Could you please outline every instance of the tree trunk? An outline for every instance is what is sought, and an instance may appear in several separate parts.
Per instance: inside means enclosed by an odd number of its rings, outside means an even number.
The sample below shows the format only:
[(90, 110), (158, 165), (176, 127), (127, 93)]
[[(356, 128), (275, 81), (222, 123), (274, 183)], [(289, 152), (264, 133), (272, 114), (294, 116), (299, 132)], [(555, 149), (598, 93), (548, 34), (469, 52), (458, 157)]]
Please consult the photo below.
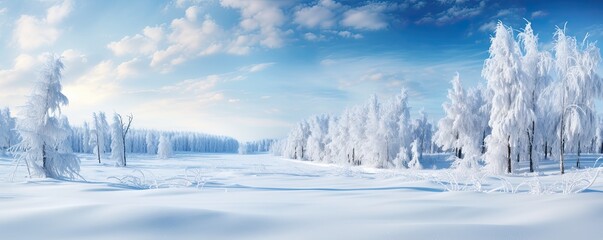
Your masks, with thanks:
[(561, 145), (560, 154), (560, 170), (561, 174), (564, 174), (564, 149), (565, 141), (563, 137), (562, 136), (560, 147)]
[(546, 159), (548, 159), (548, 150), (549, 152), (548, 147), (548, 141), (545, 141), (544, 152), (545, 156), (543, 157)]
[(125, 166), (127, 165), (126, 158), (126, 149), (125, 138), (125, 134), (122, 139), (123, 141), (123, 165)]
[(46, 146), (45, 142), (42, 147), (42, 154), (43, 168), (45, 176), (45, 177), (49, 177), (49, 173), (47, 163)]
[(529, 168), (530, 172), (534, 172), (533, 161), (533, 155), (532, 157), (533, 147), (534, 135), (535, 127), (535, 123), (533, 120), (532, 123), (531, 134), (529, 134)]
[(96, 134), (97, 152), (97, 156), (99, 164), (101, 163), (101, 155), (99, 141), (98, 131)]
[(576, 159), (576, 168), (580, 168), (580, 141), (578, 141), (578, 159)]
[(481, 153), (484, 154), (486, 149), (485, 148), (485, 142), (486, 132), (487, 131), (483, 130), (482, 140)]
[(508, 137), (507, 152), (508, 153), (507, 156), (507, 165), (508, 163), (507, 169), (507, 173), (511, 173), (512, 172), (511, 163), (511, 152), (510, 137)]

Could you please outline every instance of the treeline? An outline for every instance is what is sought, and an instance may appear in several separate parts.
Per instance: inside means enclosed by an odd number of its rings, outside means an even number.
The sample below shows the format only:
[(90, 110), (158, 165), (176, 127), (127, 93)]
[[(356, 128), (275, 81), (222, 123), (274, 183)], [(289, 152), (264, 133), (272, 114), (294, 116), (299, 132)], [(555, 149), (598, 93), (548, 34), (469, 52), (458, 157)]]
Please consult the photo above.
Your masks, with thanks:
[(239, 154), (247, 154), (258, 153), (269, 152), (272, 146), (277, 140), (275, 139), (260, 139), (262, 140), (251, 141), (239, 143), (239, 148), (238, 150)]
[[(140, 129), (131, 129), (126, 138), (125, 144), (127, 153), (136, 153), (157, 154), (160, 137), (163, 135), (168, 139), (174, 152), (222, 153), (237, 153), (239, 149), (239, 142), (235, 139), (230, 137), (192, 132), (163, 131)], [(74, 152), (81, 153), (96, 153), (95, 142), (95, 135), (98, 130), (89, 128), (86, 122), (83, 127), (75, 127), (71, 129), (71, 133), (69, 138), (71, 142), (71, 147)], [(100, 141), (104, 142), (103, 147), (102, 154), (110, 153), (111, 136), (108, 131), (100, 134)]]
[(423, 153), (436, 150), (432, 143), (433, 128), (432, 124), (428, 122), (426, 114), (421, 113), (420, 118), (413, 121), (410, 117), (407, 92), (403, 89), (401, 93), (381, 103), (375, 94), (366, 104), (346, 109), (340, 116), (320, 115), (312, 117), (297, 124), (286, 138), (274, 144), (272, 150), (277, 155), (281, 155), (288, 158), (340, 164), (363, 165), (384, 168), (421, 168), (420, 160)]

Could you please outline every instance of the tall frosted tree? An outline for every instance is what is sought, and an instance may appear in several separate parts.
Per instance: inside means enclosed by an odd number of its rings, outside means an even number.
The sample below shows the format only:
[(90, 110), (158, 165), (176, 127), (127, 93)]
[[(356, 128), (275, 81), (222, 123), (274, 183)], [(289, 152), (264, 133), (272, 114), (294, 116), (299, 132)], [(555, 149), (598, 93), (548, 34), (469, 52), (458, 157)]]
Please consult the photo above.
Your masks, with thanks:
[(90, 137), (91, 139), (90, 132), (90, 128), (87, 122), (85, 122), (83, 123), (82, 132), (82, 152), (85, 153), (89, 153), (91, 152), (90, 148)]
[(455, 149), (455, 165), (459, 168), (476, 168), (481, 157), (482, 153), (482, 149), (483, 139), (488, 131), (488, 111), (483, 109), (487, 104), (484, 98), (481, 88), (475, 88), (465, 91), (461, 85), (460, 77), (458, 73), (452, 80), (452, 87), (449, 91), (448, 95), (449, 101), (443, 105), (445, 111), (447, 115), (439, 121), (439, 127), (436, 136), (436, 143), (446, 150)]
[(393, 102), (394, 108), (398, 117), (397, 119), (397, 128), (393, 129), (393, 131), (398, 130), (397, 136), (399, 137), (399, 141), (397, 148), (396, 157), (394, 161), (394, 165), (398, 168), (408, 167), (408, 161), (410, 161), (412, 156), (411, 150), (412, 136), (412, 129), (411, 124), (410, 113), (408, 105), (408, 93), (406, 89), (402, 89), (400, 93), (393, 97)]
[(463, 106), (465, 102), (466, 92), (462, 87), (459, 74), (457, 73), (455, 77), (451, 80), (452, 88), (448, 90), (448, 102), (445, 102), (442, 106), (446, 115), (438, 121), (438, 129), (435, 135), (434, 141), (444, 150), (454, 150), (455, 156), (459, 160), (462, 156), (462, 147), (460, 146), (459, 137), (460, 119), (464, 113)]
[[(545, 88), (549, 85), (551, 80), (550, 71), (552, 64), (552, 59), (549, 53), (544, 51), (542, 53), (538, 48), (538, 37), (533, 32), (530, 21), (527, 23), (523, 31), (518, 34), (522, 51), (521, 61), (523, 73), (523, 91), (530, 96), (526, 99), (530, 112), (533, 117), (527, 131), (527, 140), (529, 167), (530, 172), (534, 172), (535, 168), (538, 163), (538, 155), (534, 154), (536, 145), (537, 125), (541, 128), (545, 128), (542, 122), (547, 121), (545, 118), (549, 117), (540, 109), (539, 100)], [(545, 146), (549, 143), (543, 143)]]
[[(600, 97), (602, 85), (601, 79), (595, 72), (601, 59), (599, 50), (594, 43), (588, 43), (585, 37), (580, 50), (578, 44), (574, 37), (567, 36), (564, 29), (557, 28), (554, 41), (555, 65), (558, 77), (560, 82), (557, 86), (561, 89), (557, 91), (559, 102), (560, 122), (558, 126), (558, 130), (560, 141), (560, 170), (563, 175), (564, 171), (564, 153), (566, 148), (574, 146), (579, 154), (585, 141), (590, 141), (594, 136), (596, 125), (594, 105), (595, 97)], [(579, 158), (578, 156), (577, 167), (579, 167)]]
[(125, 122), (120, 114), (114, 113), (114, 119), (113, 123), (111, 127), (112, 140), (111, 145), (111, 150), (112, 157), (116, 162), (116, 166), (124, 167), (127, 166), (126, 145), (126, 136), (130, 129), (131, 123), (133, 119), (133, 115), (127, 115), (128, 118)]
[(62, 92), (61, 80), (62, 76), (63, 64), (59, 56), (52, 55), (48, 55), (40, 75), (18, 121), (16, 127), (22, 139), (21, 143), (16, 146), (18, 157), (18, 161), (24, 161), (28, 168), (30, 175), (36, 175), (53, 178), (72, 178), (79, 176), (80, 164), (79, 158), (61, 146), (68, 136), (68, 131), (61, 123), (61, 107), (68, 104), (68, 99)]
[(10, 108), (5, 108), (0, 111), (0, 147), (3, 151), (12, 147), (19, 140), (15, 131), (16, 123), (15, 118), (11, 116)]
[(489, 124), (493, 132), (486, 138), (487, 150), (485, 156), (487, 167), (491, 172), (499, 174), (504, 172), (511, 173), (513, 168), (512, 156), (521, 156), (521, 150), (520, 146), (527, 142), (526, 131), (534, 118), (534, 114), (531, 110), (530, 105), (531, 93), (522, 82), (523, 76), (521, 65), (521, 53), (518, 43), (514, 40), (513, 30), (499, 22), (496, 28), (495, 35), (491, 39), (491, 45), (489, 50), (490, 56), (485, 62), (482, 75), (487, 81), (489, 90), (492, 94), (492, 108), (490, 114)]
[(104, 112), (100, 112), (98, 113), (93, 113), (93, 125), (94, 129), (91, 131), (91, 135), (89, 143), (90, 146), (93, 147), (93, 151), (97, 156), (98, 162), (101, 163), (101, 159), (105, 153), (109, 152), (111, 146), (109, 126)]
[(147, 153), (153, 155), (157, 153), (157, 142), (153, 132), (149, 131), (146, 133), (145, 140)]
[(157, 154), (160, 159), (167, 159), (171, 157), (173, 153), (171, 140), (163, 134), (162, 134), (159, 139), (159, 141), (157, 149), (158, 149)]

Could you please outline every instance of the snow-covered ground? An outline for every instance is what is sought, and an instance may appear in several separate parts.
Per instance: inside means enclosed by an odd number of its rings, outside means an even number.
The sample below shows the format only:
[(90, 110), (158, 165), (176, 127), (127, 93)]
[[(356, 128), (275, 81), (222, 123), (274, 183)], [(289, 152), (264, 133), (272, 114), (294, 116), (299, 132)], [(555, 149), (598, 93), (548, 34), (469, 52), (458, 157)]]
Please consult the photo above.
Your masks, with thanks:
[[(10, 158), (0, 158), (0, 239), (600, 239), (603, 219), (603, 178), (599, 177), (588, 189), (576, 194), (561, 194), (565, 191), (578, 191), (588, 185), (596, 170), (570, 170), (564, 177), (556, 173), (557, 162), (543, 162), (542, 173), (536, 176), (525, 173), (500, 178), (487, 176), (482, 173), (459, 173), (443, 169), (448, 165), (443, 155), (429, 156), (423, 162), (429, 170), (414, 171), (404, 170), (387, 170), (336, 166), (288, 160), (268, 155), (177, 154), (173, 159), (160, 160), (153, 156), (141, 155), (130, 156), (127, 168), (114, 167), (112, 161), (99, 165), (92, 155), (81, 155), (82, 161), (81, 174), (85, 181), (63, 181), (48, 179), (28, 179), (26, 169), (23, 165), (16, 170)], [(588, 156), (583, 166), (593, 166), (595, 156)]]

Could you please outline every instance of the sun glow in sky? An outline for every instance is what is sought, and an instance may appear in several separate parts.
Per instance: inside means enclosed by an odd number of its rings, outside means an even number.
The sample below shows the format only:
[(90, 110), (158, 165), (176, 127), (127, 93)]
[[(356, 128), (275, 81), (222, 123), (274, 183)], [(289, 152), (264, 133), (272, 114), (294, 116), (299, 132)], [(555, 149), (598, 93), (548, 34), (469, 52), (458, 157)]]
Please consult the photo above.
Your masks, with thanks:
[(92, 1), (59, 0), (21, 1), (0, 1), (0, 105), (13, 108), (23, 105), (40, 68), (41, 55), (48, 52), (62, 55), (65, 65), (63, 88), (70, 102), (63, 112), (74, 126), (91, 120), (91, 114), (96, 111), (131, 113), (135, 116), (133, 127), (166, 130), (185, 130), (232, 136), (242, 140), (284, 137), (293, 124), (314, 114), (339, 113), (346, 107), (364, 102), (374, 92), (380, 97), (390, 97), (404, 87), (409, 90), (412, 115), (424, 108), (434, 122), (443, 115), (442, 105), (455, 72), (459, 72), (464, 85), (468, 87), (486, 83), (479, 75), (488, 50), (490, 36), (498, 19), (516, 29), (521, 29), (527, 20), (531, 21), (543, 48), (550, 48), (554, 29), (567, 23), (567, 33), (581, 40), (588, 31), (591, 41), (603, 40), (603, 4), (596, 1), (484, 1), (462, 0), (342, 1), (260, 0)]

